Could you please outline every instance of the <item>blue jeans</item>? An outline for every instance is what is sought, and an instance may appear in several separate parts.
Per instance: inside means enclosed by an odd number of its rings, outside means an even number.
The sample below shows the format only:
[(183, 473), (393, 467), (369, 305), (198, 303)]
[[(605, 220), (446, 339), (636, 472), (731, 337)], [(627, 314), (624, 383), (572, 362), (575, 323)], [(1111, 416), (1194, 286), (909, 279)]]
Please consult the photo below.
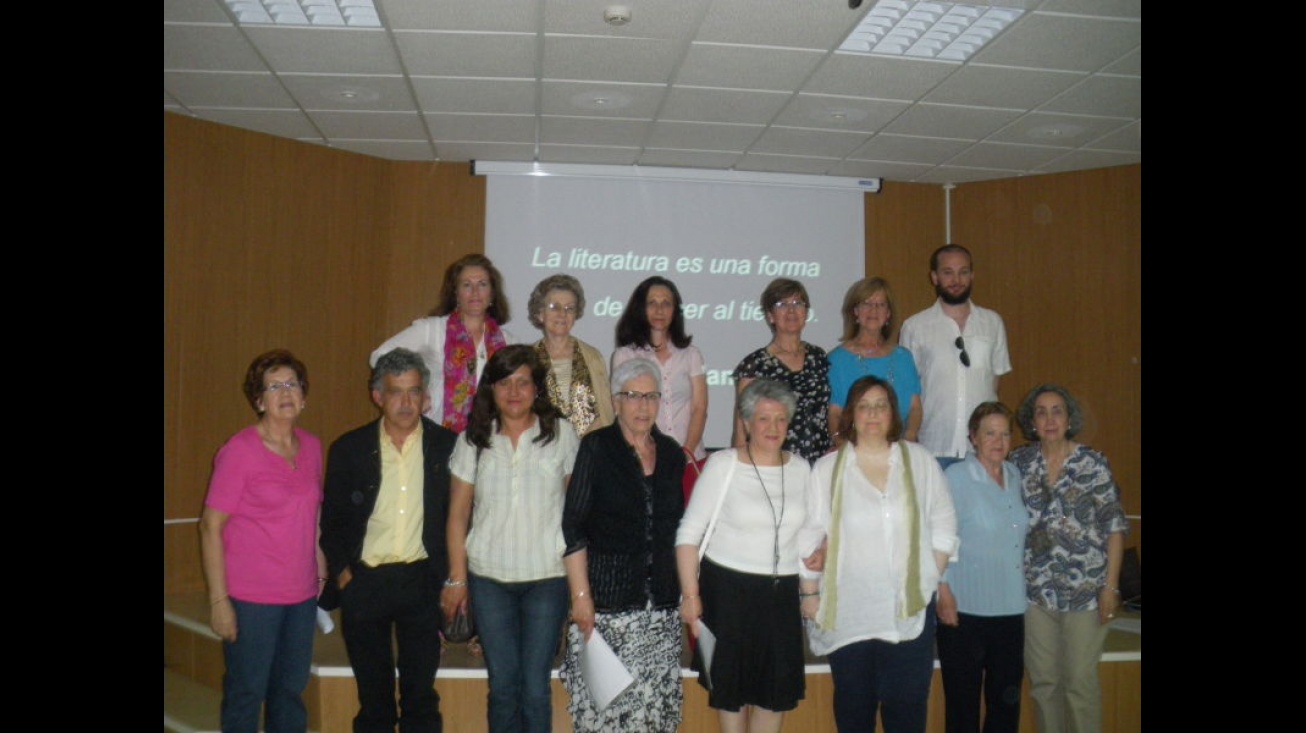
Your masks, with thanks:
[(929, 693), (933, 674), (936, 617), (935, 604), (932, 600), (927, 607), (923, 630), (916, 639), (895, 643), (878, 640), (856, 642), (835, 650), (828, 655), (834, 689), (834, 710), (838, 733), (875, 733), (877, 711), (882, 719), (884, 733), (922, 733), (926, 732)]
[(260, 708), (264, 706), (264, 729), (266, 733), (304, 733), (307, 728), (307, 712), (301, 696), (310, 678), (316, 615), (316, 598), (289, 605), (252, 603), (231, 598), (237, 625), (236, 642), (223, 643), (225, 666), (220, 718), (223, 733), (258, 733)]
[(470, 604), (484, 654), (489, 686), (487, 713), (490, 733), (549, 733), (552, 725), (551, 692), (551, 675), (569, 605), (569, 593), (566, 577), (515, 583), (505, 583), (471, 574), (469, 578)]

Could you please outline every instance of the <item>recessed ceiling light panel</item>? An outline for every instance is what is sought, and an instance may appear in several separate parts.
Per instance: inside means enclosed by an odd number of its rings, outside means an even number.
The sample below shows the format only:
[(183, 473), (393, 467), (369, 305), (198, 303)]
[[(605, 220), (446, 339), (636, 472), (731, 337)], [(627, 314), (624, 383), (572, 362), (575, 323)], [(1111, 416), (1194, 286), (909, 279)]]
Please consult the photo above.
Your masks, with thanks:
[(982, 5), (900, 0), (880, 0), (866, 15), (840, 46), (838, 53), (927, 58), (963, 63), (1024, 13), (1024, 9)]
[(373, 0), (224, 0), (239, 24), (244, 25), (266, 25), (377, 28), (382, 27)]

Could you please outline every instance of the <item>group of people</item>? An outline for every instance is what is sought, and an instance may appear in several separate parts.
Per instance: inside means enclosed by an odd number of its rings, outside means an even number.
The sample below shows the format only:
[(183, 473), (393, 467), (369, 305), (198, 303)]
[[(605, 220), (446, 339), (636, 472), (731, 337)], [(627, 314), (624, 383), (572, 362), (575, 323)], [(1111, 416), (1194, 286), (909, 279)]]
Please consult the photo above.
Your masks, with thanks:
[[(504, 328), (511, 316), (500, 273), (487, 257), (467, 254), (446, 270), (437, 307), (372, 352), (370, 392), (381, 418), (338, 437), (323, 460), (320, 441), (296, 425), (309, 388), (306, 366), (284, 349), (261, 355), (249, 366), (244, 391), (260, 418), (219, 450), (200, 530), (214, 629), (224, 640), (223, 730), (257, 730), (261, 705), (267, 731), (302, 731), (315, 608), (337, 609), (360, 700), (354, 733), (441, 731), (436, 680), (444, 625), (460, 613), (473, 615), (487, 670), (489, 731), (549, 731), (552, 718), (550, 679), (556, 653), (575, 731), (676, 731), (681, 721), (681, 636), (710, 634), (713, 644), (694, 644), (694, 668), (724, 731), (776, 731), (805, 694), (804, 640), (831, 664), (836, 725), (843, 731), (924, 731), (937, 636), (949, 731), (980, 731), (983, 699), (986, 733), (1017, 730), (1021, 679), (1028, 668), (1040, 731), (1093, 730), (1100, 715), (1096, 665), (1115, 608), (1125, 520), (1105, 456), (1073, 441), (1084, 419), (1071, 393), (1054, 384), (1034, 388), (1015, 413), (997, 401), (998, 378), (1011, 369), (1001, 317), (971, 302), (972, 263), (969, 251), (949, 244), (931, 255), (936, 304), (904, 322), (895, 347), (892, 291), (882, 277), (859, 280), (843, 297), (843, 340), (829, 352), (802, 339), (810, 302), (804, 284), (784, 277), (769, 283), (759, 300), (773, 338), (737, 365), (732, 446), (708, 453), (703, 438), (708, 406), (704, 359), (686, 329), (676, 284), (658, 275), (640, 282), (621, 315), (610, 360), (570, 332), (585, 310), (584, 289), (570, 274), (545, 277), (528, 296), (528, 319), (543, 335), (527, 345)], [(607, 706), (594, 699), (581, 672), (583, 651), (597, 632), (634, 676), (635, 684)], [(1029, 443), (1011, 453), (1013, 416)], [(691, 467), (698, 477), (691, 494), (683, 486)]]

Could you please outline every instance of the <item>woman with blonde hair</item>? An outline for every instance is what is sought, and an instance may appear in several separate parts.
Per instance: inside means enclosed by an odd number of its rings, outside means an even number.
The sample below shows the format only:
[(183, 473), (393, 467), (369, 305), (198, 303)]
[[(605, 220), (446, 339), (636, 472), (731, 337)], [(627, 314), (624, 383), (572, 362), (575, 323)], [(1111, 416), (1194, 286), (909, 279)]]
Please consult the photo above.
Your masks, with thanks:
[(861, 377), (872, 375), (884, 379), (894, 390), (904, 428), (902, 438), (915, 442), (922, 418), (921, 383), (913, 356), (908, 349), (890, 343), (895, 323), (893, 298), (888, 282), (879, 277), (858, 280), (846, 292), (841, 309), (843, 320), (842, 342), (829, 353), (831, 398), (828, 414), (831, 432), (837, 445), (841, 445), (846, 436), (838, 435), (842, 414), (847, 405), (849, 387)]

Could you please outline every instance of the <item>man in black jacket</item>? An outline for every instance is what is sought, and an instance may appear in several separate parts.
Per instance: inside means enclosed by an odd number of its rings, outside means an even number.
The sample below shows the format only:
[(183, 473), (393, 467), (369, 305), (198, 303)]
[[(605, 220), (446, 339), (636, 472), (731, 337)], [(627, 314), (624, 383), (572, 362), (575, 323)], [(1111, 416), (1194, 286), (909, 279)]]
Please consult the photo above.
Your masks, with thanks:
[[(378, 359), (370, 377), (371, 397), (383, 413), (380, 419), (344, 434), (331, 445), (326, 470), (320, 543), (327, 559), (330, 577), (321, 605), (341, 608), (342, 632), (358, 689), (360, 711), (354, 720), (353, 733), (394, 733), (396, 722), (403, 733), (439, 733), (443, 725), (434, 684), (441, 654), (440, 633), (444, 621), (438, 597), (448, 570), (445, 530), (450, 488), (449, 460), (457, 435), (423, 416), (429, 371), (420, 354), (398, 347)], [(396, 645), (398, 650), (399, 704), (395, 700)]]

